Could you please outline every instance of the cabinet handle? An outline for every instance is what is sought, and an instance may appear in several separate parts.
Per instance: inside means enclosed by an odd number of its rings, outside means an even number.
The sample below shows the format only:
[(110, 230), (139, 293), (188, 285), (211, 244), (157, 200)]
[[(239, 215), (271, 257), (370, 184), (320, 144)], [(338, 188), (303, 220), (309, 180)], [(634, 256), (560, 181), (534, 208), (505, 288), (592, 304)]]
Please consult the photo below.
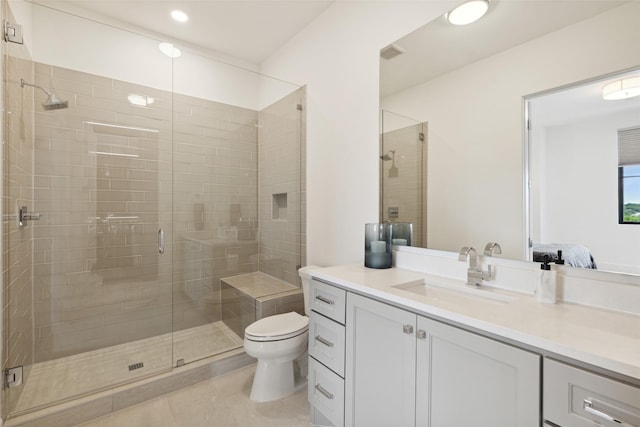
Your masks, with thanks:
[(322, 302), (330, 305), (334, 305), (335, 303), (334, 301), (327, 298), (321, 295), (318, 295), (314, 298)]
[(412, 334), (414, 330), (413, 326), (406, 324), (408, 325), (403, 325), (403, 332), (406, 334)]
[(314, 386), (316, 390), (317, 390), (327, 398), (329, 399), (333, 399), (334, 398), (334, 394), (331, 393), (323, 387), (318, 383)]
[(586, 412), (603, 419), (617, 424), (624, 427), (633, 427), (632, 425), (622, 421), (606, 413), (593, 408), (593, 401), (586, 399), (584, 399), (583, 404), (583, 408)]
[(331, 348), (334, 347), (334, 343), (326, 339), (319, 335), (318, 335), (314, 337), (316, 338), (315, 339), (326, 346)]
[(427, 335), (425, 330), (420, 329), (416, 331), (416, 336), (418, 339), (425, 340)]

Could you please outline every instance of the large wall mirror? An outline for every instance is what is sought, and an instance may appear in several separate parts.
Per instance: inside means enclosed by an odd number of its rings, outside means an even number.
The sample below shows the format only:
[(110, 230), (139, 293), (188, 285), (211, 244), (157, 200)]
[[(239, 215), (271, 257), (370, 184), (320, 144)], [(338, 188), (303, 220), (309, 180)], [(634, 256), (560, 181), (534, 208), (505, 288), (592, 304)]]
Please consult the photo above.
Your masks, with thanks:
[[(434, 20), (380, 52), (381, 118), (381, 220), (420, 222), (420, 247), (451, 251), (470, 245), (480, 249), (488, 242), (500, 242), (503, 257), (531, 261), (534, 254), (529, 242), (541, 245), (568, 244), (567, 251), (585, 246), (599, 270), (640, 273), (640, 239), (631, 237), (620, 246), (619, 236), (640, 234), (640, 225), (618, 223), (618, 187), (617, 130), (640, 125), (640, 97), (616, 103), (602, 100), (602, 87), (625, 76), (640, 74), (640, 51), (637, 47), (640, 31), (636, 17), (640, 15), (640, 1), (521, 1), (493, 0), (485, 17), (468, 26), (452, 26), (443, 18)], [(578, 109), (587, 123), (595, 121), (595, 115), (625, 114), (630, 120), (619, 120), (607, 134), (608, 156), (592, 153), (591, 164), (579, 153), (583, 150), (575, 133), (586, 128), (568, 128), (570, 122), (576, 123)], [(410, 197), (399, 195), (396, 183), (420, 160), (422, 180), (414, 189), (423, 193), (413, 198), (422, 205), (409, 207)], [(566, 136), (573, 132), (570, 144), (551, 146), (550, 133), (561, 134), (563, 125)], [(591, 172), (596, 165), (606, 171), (606, 178)], [(532, 114), (532, 130), (527, 130), (526, 114)], [(594, 190), (602, 185), (607, 187), (607, 195)], [(624, 259), (618, 254), (623, 250), (630, 254)], [(578, 108), (576, 102), (591, 100)], [(419, 126), (423, 135), (410, 129)], [(581, 178), (581, 191), (575, 187)], [(409, 185), (398, 186), (408, 192)], [(399, 141), (399, 134), (408, 140)]]

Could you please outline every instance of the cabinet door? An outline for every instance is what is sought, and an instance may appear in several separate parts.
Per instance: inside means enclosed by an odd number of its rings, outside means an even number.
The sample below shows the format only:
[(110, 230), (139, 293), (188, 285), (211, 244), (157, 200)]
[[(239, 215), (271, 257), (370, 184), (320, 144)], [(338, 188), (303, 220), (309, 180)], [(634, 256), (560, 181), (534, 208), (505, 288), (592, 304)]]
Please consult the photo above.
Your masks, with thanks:
[(390, 427), (415, 426), (415, 354), (416, 348), (415, 329), (416, 315), (389, 305), (349, 293), (347, 297), (346, 328), (345, 402), (345, 425), (357, 427)]
[(500, 426), (521, 427), (540, 427), (540, 356), (457, 328), (418, 316), (417, 363), (417, 387), (416, 394), (417, 418), (416, 427), (455, 427), (459, 426), (490, 427)]

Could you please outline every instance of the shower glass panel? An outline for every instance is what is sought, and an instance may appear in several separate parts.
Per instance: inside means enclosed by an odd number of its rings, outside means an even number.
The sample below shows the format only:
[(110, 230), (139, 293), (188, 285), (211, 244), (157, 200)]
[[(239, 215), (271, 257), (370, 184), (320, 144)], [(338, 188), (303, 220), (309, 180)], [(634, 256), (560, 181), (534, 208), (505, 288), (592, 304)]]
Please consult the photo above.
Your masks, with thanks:
[(413, 246), (427, 247), (427, 160), (428, 147), (426, 139), (427, 131), (427, 124), (389, 111), (381, 110), (380, 194), (380, 221), (409, 222), (413, 224)]
[[(4, 75), (6, 139), (4, 157), (4, 276), (8, 297), (8, 342), (5, 346), (5, 367), (24, 366), (22, 384), (8, 389), (8, 411), (11, 416), (170, 369), (172, 365), (172, 114), (172, 61), (158, 51), (156, 41), (28, 2), (12, 2), (9, 12), (33, 38), (23, 45), (4, 43)], [(68, 108), (49, 110), (41, 107), (47, 96), (43, 91), (53, 92), (59, 98), (68, 101)], [(20, 206), (25, 206), (32, 219), (19, 224), (16, 217)], [(165, 235), (165, 252), (159, 251), (159, 231)], [(31, 84), (20, 86), (21, 79)]]
[[(174, 63), (174, 204), (175, 233), (173, 287), (174, 347), (175, 365), (186, 363), (243, 346), (243, 326), (255, 320), (255, 311), (247, 304), (239, 303), (236, 293), (231, 297), (222, 290), (221, 279), (249, 273), (262, 272), (293, 284), (298, 285), (297, 266), (301, 264), (302, 220), (301, 163), (302, 89), (298, 86), (186, 51)], [(280, 195), (280, 218), (272, 219), (272, 201), (274, 193)], [(224, 309), (232, 315), (223, 316)]]

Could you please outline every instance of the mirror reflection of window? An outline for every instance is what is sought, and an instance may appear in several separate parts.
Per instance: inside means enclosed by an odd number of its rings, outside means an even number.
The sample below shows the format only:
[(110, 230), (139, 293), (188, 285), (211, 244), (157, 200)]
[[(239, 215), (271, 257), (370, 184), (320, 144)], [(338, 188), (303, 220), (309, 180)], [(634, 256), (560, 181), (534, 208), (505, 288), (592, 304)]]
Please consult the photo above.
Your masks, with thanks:
[(625, 129), (618, 130), (618, 215), (620, 224), (640, 224), (640, 127)]

